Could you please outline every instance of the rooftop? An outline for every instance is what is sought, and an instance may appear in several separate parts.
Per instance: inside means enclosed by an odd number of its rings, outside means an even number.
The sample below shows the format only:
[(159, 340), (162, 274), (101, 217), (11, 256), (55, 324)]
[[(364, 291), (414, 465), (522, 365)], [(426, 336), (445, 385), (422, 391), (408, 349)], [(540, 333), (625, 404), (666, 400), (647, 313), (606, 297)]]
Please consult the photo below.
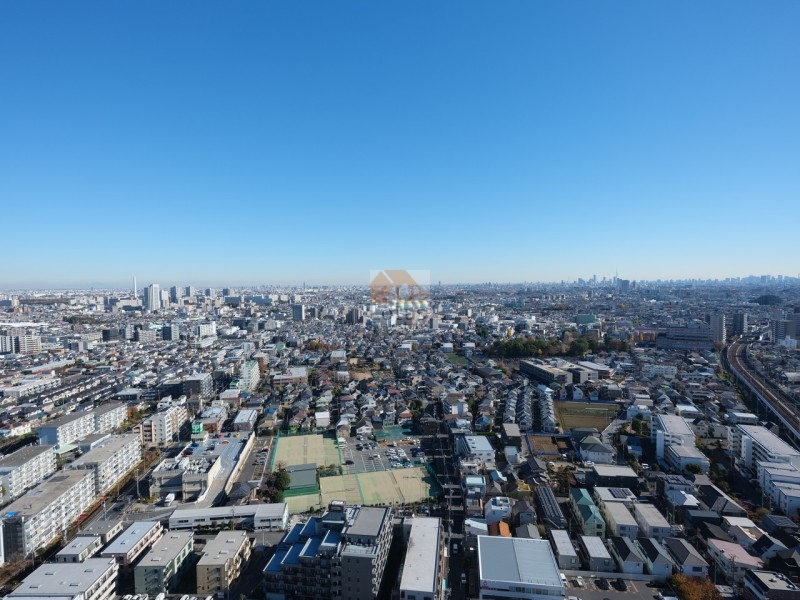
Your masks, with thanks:
[(560, 572), (550, 544), (547, 540), (536, 540), (532, 539), (478, 536), (478, 550), (480, 579), (501, 582), (537, 584), (561, 588)]
[(427, 593), (434, 592), (437, 588), (436, 567), (438, 562), (441, 525), (440, 519), (428, 517), (417, 517), (409, 520), (412, 524), (400, 587), (402, 591)]
[(27, 517), (39, 514), (47, 507), (80, 482), (87, 478), (93, 482), (94, 472), (79, 470), (69, 471), (59, 471), (43, 482), (9, 505), (0, 513), (0, 517)]

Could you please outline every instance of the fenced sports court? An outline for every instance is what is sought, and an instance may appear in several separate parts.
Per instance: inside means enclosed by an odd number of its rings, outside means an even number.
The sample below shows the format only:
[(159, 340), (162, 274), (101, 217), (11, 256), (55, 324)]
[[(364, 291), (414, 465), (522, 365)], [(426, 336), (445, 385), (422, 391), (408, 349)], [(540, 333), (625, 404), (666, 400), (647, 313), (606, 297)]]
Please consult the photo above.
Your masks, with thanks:
[(335, 465), (341, 464), (341, 455), (334, 439), (317, 434), (307, 435), (280, 435), (275, 440), (270, 467), (273, 471), (279, 463), (288, 466), (309, 463), (313, 463), (318, 466)]
[(345, 500), (348, 504), (375, 505), (391, 505), (423, 501), (440, 493), (440, 489), (424, 467), (407, 468), (320, 478), (320, 493), (285, 498), (291, 512), (306, 512), (310, 507), (325, 508), (331, 500)]

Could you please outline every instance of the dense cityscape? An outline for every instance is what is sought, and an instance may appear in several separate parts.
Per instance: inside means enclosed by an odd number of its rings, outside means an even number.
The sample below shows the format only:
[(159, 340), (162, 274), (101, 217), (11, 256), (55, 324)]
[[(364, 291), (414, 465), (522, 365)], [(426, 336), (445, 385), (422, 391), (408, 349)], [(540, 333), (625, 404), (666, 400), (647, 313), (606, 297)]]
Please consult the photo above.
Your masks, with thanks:
[(640, 282), (611, 277), (548, 284), (406, 285), (393, 270), (380, 275), (394, 287), (317, 285), (212, 288), (150, 283), (125, 290), (15, 290), (0, 294), (0, 476), (2, 545), (0, 585), (9, 599), (66, 598), (77, 600), (226, 598), (303, 599), (578, 598), (582, 600), (800, 598), (800, 352), (800, 280), (789, 276)]

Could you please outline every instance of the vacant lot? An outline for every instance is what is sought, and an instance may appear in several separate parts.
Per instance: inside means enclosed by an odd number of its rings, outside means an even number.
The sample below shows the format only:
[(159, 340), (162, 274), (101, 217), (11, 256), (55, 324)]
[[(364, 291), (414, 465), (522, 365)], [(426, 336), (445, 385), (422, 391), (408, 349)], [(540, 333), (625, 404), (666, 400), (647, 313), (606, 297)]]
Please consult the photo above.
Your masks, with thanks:
[(569, 432), (571, 429), (579, 427), (593, 427), (601, 431), (611, 422), (616, 414), (618, 407), (614, 404), (587, 403), (566, 401), (556, 401), (554, 405), (556, 416), (564, 432)]
[(334, 440), (329, 437), (324, 437), (320, 434), (307, 435), (283, 436), (276, 438), (272, 462), (273, 470), (280, 462), (285, 466), (313, 463), (318, 466), (335, 465), (341, 465), (340, 454)]

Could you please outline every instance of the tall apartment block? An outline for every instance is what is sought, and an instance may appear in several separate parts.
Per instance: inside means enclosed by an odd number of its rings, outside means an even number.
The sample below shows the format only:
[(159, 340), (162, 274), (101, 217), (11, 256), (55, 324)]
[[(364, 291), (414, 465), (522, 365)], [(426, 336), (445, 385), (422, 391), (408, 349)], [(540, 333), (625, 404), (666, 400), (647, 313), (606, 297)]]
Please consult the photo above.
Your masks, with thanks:
[(95, 418), (92, 411), (83, 411), (68, 414), (44, 423), (38, 429), (39, 445), (53, 445), (57, 451), (62, 446), (69, 444), (95, 432)]
[(56, 460), (52, 445), (30, 445), (22, 448), (0, 459), (0, 485), (2, 489), (0, 500), (4, 502), (20, 496), (26, 491), (39, 483), (56, 471)]
[(85, 511), (95, 499), (94, 472), (77, 470), (58, 472), (6, 507), (0, 514), (3, 524), (3, 543), (6, 556), (26, 557), (49, 544)]
[(126, 405), (120, 402), (108, 402), (110, 403), (101, 404), (95, 407), (91, 412), (94, 418), (94, 427), (95, 433), (109, 433), (119, 429), (127, 417), (128, 409)]
[(95, 475), (95, 492), (99, 497), (110, 490), (141, 461), (141, 441), (139, 436), (135, 434), (124, 434), (109, 437), (85, 453), (67, 466), (68, 469), (92, 470)]
[(297, 524), (285, 535), (264, 571), (264, 589), (267, 600), (346, 598), (353, 600), (371, 600), (377, 597), (384, 571), (392, 538), (392, 510), (388, 508), (349, 506), (343, 501), (332, 501), (322, 517), (313, 517), (306, 522)]
[(140, 435), (142, 445), (147, 446), (164, 445), (174, 440), (179, 433), (182, 426), (188, 419), (188, 412), (185, 405), (174, 405), (160, 411), (148, 417), (139, 425), (135, 429)]

